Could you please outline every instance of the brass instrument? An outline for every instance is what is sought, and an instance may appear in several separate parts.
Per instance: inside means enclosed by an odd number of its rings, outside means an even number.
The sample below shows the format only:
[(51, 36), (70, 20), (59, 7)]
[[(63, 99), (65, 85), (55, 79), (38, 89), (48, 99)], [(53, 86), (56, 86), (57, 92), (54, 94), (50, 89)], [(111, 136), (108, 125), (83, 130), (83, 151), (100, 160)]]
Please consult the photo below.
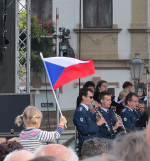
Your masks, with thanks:
[[(114, 108), (111, 107), (111, 109), (112, 109), (117, 120), (117, 121), (121, 121), (120, 120), (117, 114), (114, 109)], [(122, 126), (121, 126), (125, 134), (128, 132), (126, 130), (123, 124)]]
[[(101, 118), (103, 118), (102, 114), (100, 113), (93, 103), (92, 104), (92, 105), (99, 116)], [(111, 130), (110, 132), (110, 128), (106, 122), (105, 124), (107, 128), (107, 129), (112, 136)]]

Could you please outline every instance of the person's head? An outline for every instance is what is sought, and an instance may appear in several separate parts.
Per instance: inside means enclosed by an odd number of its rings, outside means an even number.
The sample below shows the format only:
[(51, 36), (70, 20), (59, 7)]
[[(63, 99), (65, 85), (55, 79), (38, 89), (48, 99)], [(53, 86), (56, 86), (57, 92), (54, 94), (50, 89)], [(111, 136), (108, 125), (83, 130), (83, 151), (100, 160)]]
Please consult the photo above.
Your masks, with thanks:
[(19, 142), (13, 141), (6, 141), (0, 144), (0, 161), (4, 160), (4, 159), (6, 156), (7, 155), (11, 152), (16, 150), (20, 150), (24, 148), (23, 147)]
[(138, 95), (134, 93), (130, 92), (126, 97), (125, 101), (125, 105), (131, 108), (132, 109), (136, 109), (136, 108), (138, 105)]
[(135, 131), (137, 132), (132, 132), (125, 135), (119, 143), (110, 151), (107, 153), (111, 154), (117, 158), (117, 160), (123, 159), (121, 160), (126, 161), (149, 161), (149, 157), (148, 146), (146, 138), (146, 132), (144, 131)]
[(15, 151), (8, 154), (4, 160), (5, 161), (28, 161), (33, 158), (34, 158), (34, 154), (32, 152), (25, 150), (17, 150), (19, 151)]
[(129, 92), (133, 91), (132, 90), (132, 86), (133, 86), (131, 82), (127, 81), (125, 82), (124, 82), (122, 87), (123, 89), (128, 91)]
[[(23, 121), (26, 127), (33, 127), (38, 129), (40, 126), (41, 122), (43, 115), (42, 117), (42, 112), (37, 108), (33, 106), (29, 106), (26, 108), (25, 109), (23, 113)], [(16, 117), (15, 123), (19, 126), (22, 124), (22, 118), (21, 118), (22, 116), (20, 115)]]
[(108, 144), (106, 142), (99, 138), (95, 137), (88, 140), (85, 140), (83, 143), (83, 145), (81, 151), (82, 159), (83, 159), (99, 155), (103, 155), (107, 152), (108, 148)]
[(79, 93), (79, 99), (82, 101), (80, 102), (88, 106), (90, 105), (93, 99), (93, 93), (91, 89), (86, 87), (84, 88), (82, 88)]
[(106, 92), (101, 92), (99, 96), (99, 102), (101, 103), (101, 107), (106, 108), (106, 109), (110, 108), (111, 103), (112, 101), (111, 102), (111, 97), (110, 93)]
[(78, 161), (78, 157), (75, 152), (71, 149), (64, 146), (65, 145), (57, 144), (50, 144), (46, 145), (42, 147), (35, 152), (35, 157), (46, 156), (46, 155), (49, 156), (55, 157), (61, 160), (68, 161)]
[(119, 98), (120, 100), (124, 99), (122, 102), (122, 103), (125, 107), (125, 99), (129, 92), (130, 91), (124, 90), (122, 90), (119, 94)]
[(139, 100), (138, 107), (144, 114), (145, 111), (145, 102), (143, 100)]
[(61, 160), (60, 160), (54, 157), (50, 156), (40, 156), (42, 157), (37, 157), (33, 159), (29, 160), (30, 161), (63, 161)]
[(93, 92), (94, 94), (95, 86), (94, 82), (90, 81), (87, 81), (83, 86), (83, 88), (86, 87), (90, 88)]
[(7, 139), (5, 138), (0, 138), (0, 144), (7, 141)]
[(107, 91), (108, 88), (107, 81), (103, 80), (101, 80), (97, 83), (96, 90), (96, 91), (103, 92), (103, 91)]

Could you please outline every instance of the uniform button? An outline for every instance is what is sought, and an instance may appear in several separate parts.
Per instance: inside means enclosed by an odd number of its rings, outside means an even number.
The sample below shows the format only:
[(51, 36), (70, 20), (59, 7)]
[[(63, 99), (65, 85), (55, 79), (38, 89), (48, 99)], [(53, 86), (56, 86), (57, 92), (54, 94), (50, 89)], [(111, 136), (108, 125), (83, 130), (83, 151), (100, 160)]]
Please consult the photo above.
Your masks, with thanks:
[(90, 136), (90, 134), (87, 135)]

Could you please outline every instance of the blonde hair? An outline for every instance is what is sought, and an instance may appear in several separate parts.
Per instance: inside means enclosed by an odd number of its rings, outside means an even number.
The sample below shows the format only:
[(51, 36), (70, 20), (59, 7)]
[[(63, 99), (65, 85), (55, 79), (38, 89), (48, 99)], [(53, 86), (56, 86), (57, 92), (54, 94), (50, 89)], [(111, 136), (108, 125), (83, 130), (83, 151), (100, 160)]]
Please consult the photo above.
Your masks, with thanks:
[(19, 127), (22, 123), (22, 116), (25, 123), (26, 124), (32, 123), (33, 125), (37, 124), (39, 116), (42, 120), (43, 115), (42, 117), (42, 112), (37, 108), (33, 106), (30, 106), (26, 107), (22, 115), (17, 116), (15, 120), (15, 122)]
[(129, 91), (125, 90), (122, 90), (119, 94), (119, 98), (120, 100), (124, 98), (123, 97), (128, 95)]

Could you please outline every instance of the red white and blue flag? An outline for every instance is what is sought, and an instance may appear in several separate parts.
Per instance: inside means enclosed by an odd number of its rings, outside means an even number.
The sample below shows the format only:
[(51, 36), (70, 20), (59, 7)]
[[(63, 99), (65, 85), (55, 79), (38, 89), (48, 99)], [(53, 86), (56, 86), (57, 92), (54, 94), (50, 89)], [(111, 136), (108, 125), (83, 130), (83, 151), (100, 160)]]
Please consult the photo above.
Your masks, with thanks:
[(79, 60), (74, 58), (64, 57), (52, 57), (48, 58), (43, 58), (43, 61), (49, 78), (51, 83), (51, 85), (54, 90), (73, 80), (85, 77), (90, 75), (95, 74), (95, 70), (93, 61), (92, 60), (84, 61)]

